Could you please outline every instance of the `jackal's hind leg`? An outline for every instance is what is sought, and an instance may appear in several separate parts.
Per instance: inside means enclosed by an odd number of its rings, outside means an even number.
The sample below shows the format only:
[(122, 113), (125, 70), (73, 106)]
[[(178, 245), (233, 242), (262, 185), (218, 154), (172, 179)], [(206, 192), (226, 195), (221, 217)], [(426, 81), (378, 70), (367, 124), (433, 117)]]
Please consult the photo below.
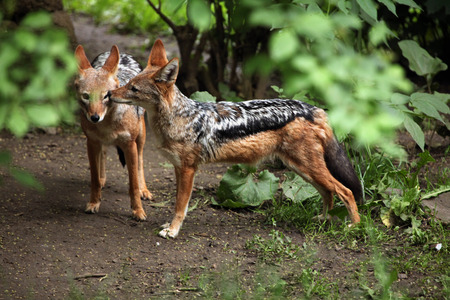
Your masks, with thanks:
[(353, 194), (350, 189), (346, 187), (331, 175), (323, 158), (317, 156), (301, 160), (295, 157), (289, 157), (286, 161), (290, 167), (314, 186), (318, 190), (322, 197), (324, 202), (324, 212), (330, 210), (333, 205), (333, 195), (336, 194), (346, 207), (353, 225), (360, 222), (360, 218)]

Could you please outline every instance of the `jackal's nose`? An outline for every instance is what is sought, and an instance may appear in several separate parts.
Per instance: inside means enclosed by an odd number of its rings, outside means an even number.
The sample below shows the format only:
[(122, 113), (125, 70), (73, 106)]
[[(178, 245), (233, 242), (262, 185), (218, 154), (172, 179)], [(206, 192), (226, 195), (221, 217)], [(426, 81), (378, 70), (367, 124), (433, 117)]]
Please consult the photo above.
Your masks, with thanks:
[(97, 114), (95, 114), (90, 117), (92, 122), (95, 123), (96, 123), (100, 120), (100, 116)]

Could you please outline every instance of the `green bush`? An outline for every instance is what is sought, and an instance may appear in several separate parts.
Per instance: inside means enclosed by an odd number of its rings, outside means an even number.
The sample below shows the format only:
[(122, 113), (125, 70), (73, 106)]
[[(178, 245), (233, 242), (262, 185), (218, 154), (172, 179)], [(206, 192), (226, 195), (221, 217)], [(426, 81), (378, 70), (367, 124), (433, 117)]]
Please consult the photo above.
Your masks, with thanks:
[(69, 83), (77, 68), (75, 59), (69, 49), (68, 38), (64, 32), (55, 28), (49, 15), (43, 12), (28, 14), (14, 31), (3, 28), (0, 34), (0, 62), (0, 121), (0, 129), (6, 128), (20, 138), (32, 127), (54, 126), (63, 121), (68, 122), (73, 122), (74, 101), (67, 99)]

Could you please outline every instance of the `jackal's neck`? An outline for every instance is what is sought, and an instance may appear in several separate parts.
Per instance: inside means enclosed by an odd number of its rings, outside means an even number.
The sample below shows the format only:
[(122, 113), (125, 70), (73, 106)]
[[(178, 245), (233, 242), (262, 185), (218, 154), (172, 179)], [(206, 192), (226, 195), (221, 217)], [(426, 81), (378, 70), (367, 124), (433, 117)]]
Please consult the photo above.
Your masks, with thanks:
[(173, 90), (171, 94), (170, 104), (170, 108), (171, 112), (179, 116), (184, 116), (193, 114), (197, 110), (196, 103), (195, 101), (186, 96), (174, 85)]

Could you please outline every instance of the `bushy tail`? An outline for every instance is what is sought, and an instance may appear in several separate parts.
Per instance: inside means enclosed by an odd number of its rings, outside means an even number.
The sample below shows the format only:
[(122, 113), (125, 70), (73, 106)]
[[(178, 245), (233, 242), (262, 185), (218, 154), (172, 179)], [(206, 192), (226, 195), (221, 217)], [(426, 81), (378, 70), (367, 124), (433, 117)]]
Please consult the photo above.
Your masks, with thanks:
[(123, 167), (125, 167), (126, 163), (125, 156), (123, 150), (119, 147), (117, 145), (117, 150), (119, 158), (120, 161)]
[(333, 140), (328, 143), (325, 148), (325, 152), (324, 156), (327, 167), (331, 174), (335, 178), (345, 186), (351, 190), (354, 196), (356, 203), (363, 204), (363, 193), (361, 184), (349, 159), (346, 154), (344, 150), (339, 144), (334, 137)]

